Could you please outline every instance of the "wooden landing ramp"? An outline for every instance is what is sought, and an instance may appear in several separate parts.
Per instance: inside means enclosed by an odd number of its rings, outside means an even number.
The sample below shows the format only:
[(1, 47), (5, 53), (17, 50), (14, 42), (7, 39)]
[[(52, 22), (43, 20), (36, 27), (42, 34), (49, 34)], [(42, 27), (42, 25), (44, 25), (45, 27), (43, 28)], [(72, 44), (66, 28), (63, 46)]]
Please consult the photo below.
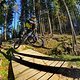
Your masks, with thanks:
[(49, 57), (38, 52), (34, 51), (30, 49), (20, 52), (20, 54), (14, 54), (15, 56), (15, 58), (13, 58), (12, 65), (15, 78), (15, 80), (73, 80), (73, 78), (69, 77), (68, 77), (64, 75), (65, 69), (68, 65), (68, 62), (62, 61), (58, 61), (50, 60), (47, 58)]

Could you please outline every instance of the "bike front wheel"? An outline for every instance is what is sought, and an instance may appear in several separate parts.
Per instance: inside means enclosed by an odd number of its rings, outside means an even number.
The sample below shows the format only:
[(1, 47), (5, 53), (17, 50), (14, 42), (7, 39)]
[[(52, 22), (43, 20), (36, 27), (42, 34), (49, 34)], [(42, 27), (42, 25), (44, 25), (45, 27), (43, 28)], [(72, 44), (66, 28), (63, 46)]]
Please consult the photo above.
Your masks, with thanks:
[(19, 39), (17, 39), (13, 46), (15, 50), (16, 49), (20, 47), (19, 46), (21, 45), (21, 40)]

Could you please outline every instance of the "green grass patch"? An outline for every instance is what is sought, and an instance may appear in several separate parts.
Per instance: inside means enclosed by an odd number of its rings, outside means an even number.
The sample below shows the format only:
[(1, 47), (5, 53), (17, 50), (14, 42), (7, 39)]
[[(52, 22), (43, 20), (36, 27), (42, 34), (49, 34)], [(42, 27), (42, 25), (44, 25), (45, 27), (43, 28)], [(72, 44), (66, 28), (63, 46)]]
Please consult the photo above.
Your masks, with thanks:
[(2, 70), (4, 69), (0, 70), (0, 75), (2, 76), (2, 80), (9, 80), (7, 79), (8, 73), (8, 71), (6, 70)]
[(3, 57), (3, 56), (0, 52), (0, 59), (4, 58)]
[(80, 69), (80, 61), (77, 61), (76, 63), (77, 67), (79, 67)]
[(64, 55), (58, 55), (56, 56), (55, 54), (51, 56), (54, 58), (57, 58), (62, 60), (69, 61), (69, 66), (74, 65), (72, 66), (76, 66), (80, 68), (80, 56), (67, 55), (62, 54)]
[[(2, 77), (2, 80), (8, 80), (7, 77), (8, 76), (8, 65), (9, 65), (9, 61), (0, 53), (1, 65), (0, 65), (0, 76)], [(6, 53), (4, 53), (5, 55)], [(2, 51), (3, 52), (3, 51)], [(5, 52), (5, 51), (4, 52)]]
[(3, 59), (2, 62), (2, 66), (4, 67), (9, 65), (9, 61), (7, 59)]
[(71, 60), (75, 59), (76, 60), (80, 60), (80, 56), (79, 56), (67, 55), (69, 54), (65, 55), (64, 54), (62, 55), (52, 55), (53, 58), (60, 58), (66, 60)]

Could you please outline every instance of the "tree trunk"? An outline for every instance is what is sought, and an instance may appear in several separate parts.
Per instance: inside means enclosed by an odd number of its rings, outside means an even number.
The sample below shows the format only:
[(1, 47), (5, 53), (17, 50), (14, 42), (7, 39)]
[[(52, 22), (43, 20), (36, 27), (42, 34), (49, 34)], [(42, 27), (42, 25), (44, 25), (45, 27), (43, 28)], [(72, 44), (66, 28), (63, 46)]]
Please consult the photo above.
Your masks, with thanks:
[(72, 21), (69, 10), (65, 2), (65, 0), (62, 0), (66, 9), (69, 19), (71, 27), (72, 33), (72, 41), (73, 53), (75, 52), (76, 39), (76, 35), (75, 32)]
[(3, 31), (1, 27), (1, 38), (3, 35)]
[(34, 16), (35, 14), (35, 0), (33, 0), (33, 6)]
[(55, 28), (54, 24), (53, 13), (50, 14), (51, 21), (52, 29), (52, 33), (54, 33)]
[(49, 11), (48, 14), (48, 18), (50, 29), (50, 33), (52, 36), (52, 28), (50, 19), (49, 15)]
[(47, 12), (49, 24), (50, 29), (50, 33), (52, 36), (52, 29), (51, 22), (50, 18), (49, 13), (47, 2), (46, 0), (45, 0), (46, 8), (48, 12), (48, 14)]
[(40, 25), (40, 32), (42, 35), (43, 36), (44, 36), (43, 25), (43, 18), (41, 18)]
[(6, 14), (5, 18), (4, 27), (4, 38), (6, 42), (7, 38), (7, 10), (6, 13), (4, 14)]
[(45, 30), (44, 22), (44, 18), (42, 18), (42, 34), (43, 32), (42, 36), (44, 36)]
[(38, 23), (39, 26), (39, 30), (41, 34), (41, 9), (39, 12), (39, 25)]
[(59, 14), (57, 15), (59, 23), (60, 34), (62, 34), (62, 27), (60, 19)]

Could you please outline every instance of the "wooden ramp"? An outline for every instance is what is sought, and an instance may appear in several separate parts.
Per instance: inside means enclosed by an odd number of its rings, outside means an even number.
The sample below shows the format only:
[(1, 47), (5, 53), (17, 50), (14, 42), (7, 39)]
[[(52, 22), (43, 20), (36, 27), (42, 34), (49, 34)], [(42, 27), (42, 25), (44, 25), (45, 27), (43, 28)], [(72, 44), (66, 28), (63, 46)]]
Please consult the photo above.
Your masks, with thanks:
[(65, 69), (68, 65), (68, 62), (62, 61), (58, 61), (60, 60), (56, 61), (55, 61), (51, 59), (50, 61), (50, 58), (47, 58), (49, 57), (38, 52), (34, 51), (30, 49), (23, 51), (18, 54), (13, 54), (16, 56), (13, 58), (12, 65), (15, 78), (15, 80), (72, 80), (74, 79), (70, 77), (70, 78), (66, 76), (63, 75), (64, 71), (65, 73)]

